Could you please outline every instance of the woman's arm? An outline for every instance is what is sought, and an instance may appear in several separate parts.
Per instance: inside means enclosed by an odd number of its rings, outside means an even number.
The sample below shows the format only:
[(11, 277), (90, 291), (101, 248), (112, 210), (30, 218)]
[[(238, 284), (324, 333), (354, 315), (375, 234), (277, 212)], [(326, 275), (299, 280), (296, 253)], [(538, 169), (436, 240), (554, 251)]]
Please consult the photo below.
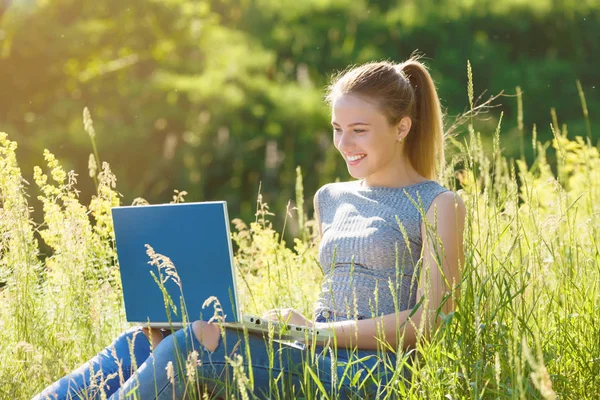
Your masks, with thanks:
[[(464, 263), (463, 234), (466, 211), (462, 199), (454, 192), (445, 192), (435, 198), (426, 214), (426, 220), (422, 224), (421, 229), (423, 248), (423, 261), (417, 293), (417, 304), (421, 303), (412, 315), (413, 310), (407, 310), (370, 319), (343, 321), (331, 323), (316, 323), (315, 327), (326, 328), (334, 331), (337, 345), (345, 347), (357, 347), (361, 349), (376, 349), (382, 346), (396, 349), (401, 343), (404, 347), (415, 346), (418, 330), (423, 329), (424, 336), (429, 337), (440, 321), (437, 309), (447, 315), (455, 309), (451, 291), (455, 290), (454, 296), (459, 296), (460, 268)], [(399, 342), (404, 333), (403, 343)], [(423, 318), (428, 314), (430, 318)]]

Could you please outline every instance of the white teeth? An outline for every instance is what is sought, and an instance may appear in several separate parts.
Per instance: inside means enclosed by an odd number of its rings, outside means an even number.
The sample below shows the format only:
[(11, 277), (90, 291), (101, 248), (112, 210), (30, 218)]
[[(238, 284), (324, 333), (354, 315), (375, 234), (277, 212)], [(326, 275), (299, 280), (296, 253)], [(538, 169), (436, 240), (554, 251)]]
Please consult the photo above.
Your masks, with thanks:
[(355, 161), (363, 158), (367, 155), (358, 155), (356, 156), (347, 156), (347, 160), (350, 161)]

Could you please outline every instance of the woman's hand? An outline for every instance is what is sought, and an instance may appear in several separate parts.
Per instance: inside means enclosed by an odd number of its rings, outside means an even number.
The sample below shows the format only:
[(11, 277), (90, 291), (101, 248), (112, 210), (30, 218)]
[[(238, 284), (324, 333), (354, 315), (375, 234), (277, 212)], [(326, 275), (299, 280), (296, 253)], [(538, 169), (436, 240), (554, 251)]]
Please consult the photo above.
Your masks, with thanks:
[(312, 327), (314, 323), (302, 315), (302, 314), (291, 308), (287, 308), (285, 309), (276, 309), (267, 311), (262, 317), (263, 319), (272, 320), (283, 322), (288, 324), (292, 324), (302, 326)]

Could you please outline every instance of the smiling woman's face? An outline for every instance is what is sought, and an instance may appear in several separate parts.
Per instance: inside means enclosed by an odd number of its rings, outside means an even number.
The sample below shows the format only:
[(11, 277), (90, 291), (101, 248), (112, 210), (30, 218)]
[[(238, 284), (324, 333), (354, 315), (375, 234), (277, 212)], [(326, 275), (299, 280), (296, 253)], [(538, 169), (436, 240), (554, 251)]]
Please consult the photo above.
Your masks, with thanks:
[(351, 94), (345, 94), (336, 98), (332, 105), (332, 120), (334, 145), (345, 159), (350, 175), (358, 179), (364, 178), (366, 184), (370, 185), (388, 181), (398, 171), (403, 160), (400, 144), (397, 139), (406, 135), (400, 130), (400, 125), (391, 125), (386, 117), (373, 103)]

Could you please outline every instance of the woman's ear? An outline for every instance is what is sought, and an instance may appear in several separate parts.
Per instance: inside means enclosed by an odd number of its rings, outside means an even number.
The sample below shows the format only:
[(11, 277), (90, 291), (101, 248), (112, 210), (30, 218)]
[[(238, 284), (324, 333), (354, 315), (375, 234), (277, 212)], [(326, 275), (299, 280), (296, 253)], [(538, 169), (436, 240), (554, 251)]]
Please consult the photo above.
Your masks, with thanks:
[(397, 126), (397, 140), (399, 140), (403, 139), (407, 136), (410, 131), (412, 125), (412, 121), (410, 117), (403, 117), (400, 121)]

